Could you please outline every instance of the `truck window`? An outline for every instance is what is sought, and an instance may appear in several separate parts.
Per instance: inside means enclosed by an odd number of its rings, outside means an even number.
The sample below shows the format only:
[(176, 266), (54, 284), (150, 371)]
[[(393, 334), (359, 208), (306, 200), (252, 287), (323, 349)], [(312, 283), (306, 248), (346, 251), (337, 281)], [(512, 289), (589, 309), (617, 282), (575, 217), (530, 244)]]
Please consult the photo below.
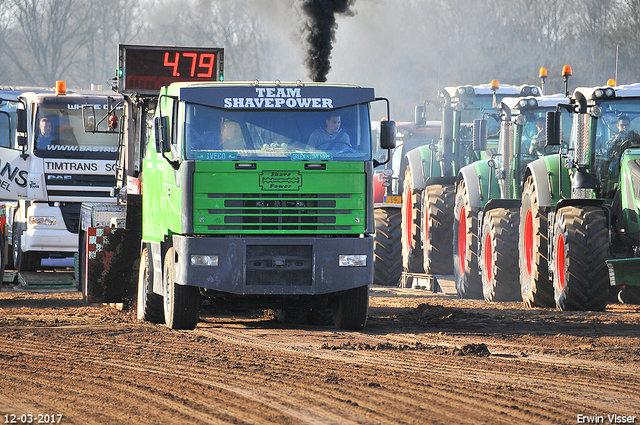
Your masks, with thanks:
[[(240, 159), (244, 160), (267, 159), (288, 161), (295, 160), (333, 160), (342, 161), (371, 159), (371, 135), (368, 105), (356, 105), (330, 111), (290, 110), (227, 110), (194, 104), (185, 104), (184, 121), (182, 132), (185, 150), (184, 154), (187, 159), (209, 160)], [(340, 123), (336, 129), (336, 114)], [(333, 127), (327, 130), (329, 121)], [(225, 151), (225, 155), (218, 154)]]
[[(104, 98), (94, 99), (89, 98), (72, 104), (68, 99), (44, 101), (38, 105), (35, 124), (34, 151), (36, 156), (49, 158), (78, 157), (98, 159), (116, 159), (118, 147), (118, 131), (108, 131), (107, 120), (101, 120), (108, 113), (108, 107)], [(82, 107), (85, 103), (93, 105), (97, 122), (103, 121), (98, 126), (98, 132), (85, 132), (82, 114)], [(122, 115), (121, 110), (117, 115)]]

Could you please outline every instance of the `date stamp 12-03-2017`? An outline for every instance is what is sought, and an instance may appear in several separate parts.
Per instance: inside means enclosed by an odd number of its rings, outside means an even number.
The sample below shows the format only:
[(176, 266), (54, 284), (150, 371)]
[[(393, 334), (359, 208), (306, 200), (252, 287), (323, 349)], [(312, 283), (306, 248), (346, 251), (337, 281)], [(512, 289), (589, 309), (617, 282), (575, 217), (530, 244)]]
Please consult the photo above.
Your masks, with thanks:
[(62, 422), (63, 416), (62, 414), (51, 413), (43, 414), (15, 414), (3, 414), (2, 419), (4, 420), (3, 424), (58, 424)]

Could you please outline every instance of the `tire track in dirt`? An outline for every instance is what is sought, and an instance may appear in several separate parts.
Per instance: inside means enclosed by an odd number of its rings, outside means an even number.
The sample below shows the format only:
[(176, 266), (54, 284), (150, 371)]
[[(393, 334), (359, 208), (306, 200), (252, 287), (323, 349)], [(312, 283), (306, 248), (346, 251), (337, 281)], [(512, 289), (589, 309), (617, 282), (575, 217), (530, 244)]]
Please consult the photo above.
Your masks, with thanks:
[[(632, 412), (638, 400), (634, 386), (639, 377), (638, 371), (620, 366), (590, 361), (585, 362), (549, 356), (529, 356), (523, 359), (517, 359), (519, 363), (528, 363), (535, 367), (555, 371), (550, 377), (540, 376), (524, 376), (519, 373), (487, 373), (485, 368), (468, 368), (467, 365), (453, 368), (448, 365), (438, 364), (438, 374), (444, 374), (451, 377), (489, 384), (499, 382), (506, 386), (515, 383), (541, 389), (531, 391), (539, 394), (542, 399), (549, 396), (549, 391), (563, 394), (554, 398), (554, 403), (562, 403), (575, 412), (575, 400), (583, 399), (587, 401), (599, 400), (599, 409), (615, 404)], [(366, 350), (354, 353), (347, 350), (339, 350), (327, 353), (318, 346), (310, 347), (306, 339), (299, 343), (294, 340), (280, 341), (264, 336), (256, 337), (254, 330), (210, 328), (204, 329), (198, 327), (198, 332), (209, 333), (216, 337), (243, 344), (259, 346), (268, 349), (299, 353), (309, 356), (318, 356), (328, 359), (388, 367), (391, 365), (418, 372), (423, 369), (423, 365), (406, 363), (406, 356), (400, 361), (384, 355), (385, 349), (378, 350), (375, 357), (366, 354)], [(380, 345), (385, 346), (391, 338), (387, 334), (382, 338), (359, 333), (349, 334), (352, 346), (363, 342), (373, 346)], [(514, 361), (505, 357), (491, 360), (496, 363), (501, 362), (508, 371)], [(587, 374), (587, 378), (572, 379), (570, 372), (575, 372), (577, 368), (581, 375)], [(400, 337), (395, 341), (409, 342), (408, 337)], [(539, 405), (540, 410), (548, 410), (549, 405)], [(593, 375), (601, 375), (606, 371), (604, 380)], [(630, 385), (625, 385), (625, 381), (631, 381)], [(527, 401), (521, 398), (520, 402)]]

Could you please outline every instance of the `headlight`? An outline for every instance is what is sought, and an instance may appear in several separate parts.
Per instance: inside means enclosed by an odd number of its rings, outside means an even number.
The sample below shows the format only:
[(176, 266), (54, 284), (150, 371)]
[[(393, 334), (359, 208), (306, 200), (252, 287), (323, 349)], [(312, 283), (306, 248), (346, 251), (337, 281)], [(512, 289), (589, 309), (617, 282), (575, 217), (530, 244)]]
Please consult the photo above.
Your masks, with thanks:
[(363, 267), (367, 265), (367, 255), (355, 255), (339, 255), (339, 267)]
[(218, 255), (191, 255), (190, 260), (192, 266), (218, 266)]
[(55, 217), (47, 216), (32, 216), (28, 218), (28, 220), (30, 225), (57, 225), (57, 221)]

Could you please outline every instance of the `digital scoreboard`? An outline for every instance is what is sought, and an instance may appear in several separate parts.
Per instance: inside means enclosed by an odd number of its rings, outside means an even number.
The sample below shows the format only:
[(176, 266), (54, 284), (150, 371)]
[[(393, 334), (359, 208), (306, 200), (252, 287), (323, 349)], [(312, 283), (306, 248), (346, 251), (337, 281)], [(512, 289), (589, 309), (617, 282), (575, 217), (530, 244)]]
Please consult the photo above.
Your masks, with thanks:
[(166, 86), (173, 82), (196, 81), (223, 81), (224, 49), (218, 48), (129, 45), (119, 44), (118, 83), (118, 93), (157, 93), (162, 86)]

